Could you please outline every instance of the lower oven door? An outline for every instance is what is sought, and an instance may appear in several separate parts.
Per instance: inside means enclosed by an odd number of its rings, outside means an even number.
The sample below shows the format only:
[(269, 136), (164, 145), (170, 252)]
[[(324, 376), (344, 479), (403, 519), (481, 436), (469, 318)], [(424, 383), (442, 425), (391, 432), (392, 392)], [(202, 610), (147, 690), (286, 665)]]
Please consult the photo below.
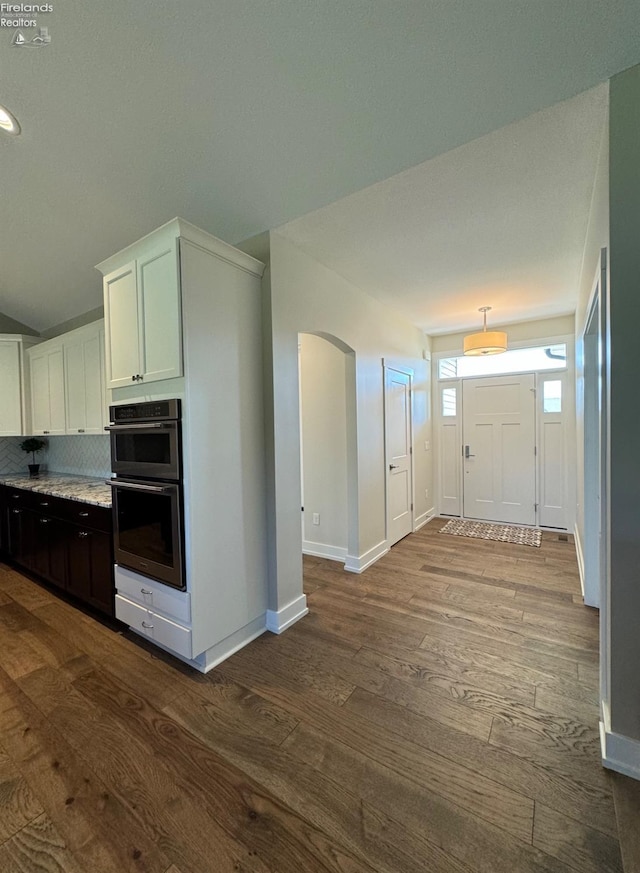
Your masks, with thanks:
[(156, 482), (152, 483), (130, 479), (114, 479), (109, 482), (113, 489), (114, 555), (117, 564), (179, 589), (184, 589), (182, 502), (181, 486), (176, 483)]

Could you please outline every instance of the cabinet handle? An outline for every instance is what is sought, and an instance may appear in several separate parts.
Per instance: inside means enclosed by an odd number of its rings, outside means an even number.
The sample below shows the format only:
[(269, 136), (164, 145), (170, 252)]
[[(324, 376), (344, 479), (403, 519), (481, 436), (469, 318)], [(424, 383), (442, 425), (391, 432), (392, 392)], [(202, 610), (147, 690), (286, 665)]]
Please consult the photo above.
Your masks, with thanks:
[(143, 628), (148, 629), (153, 629), (155, 625), (147, 623), (143, 620), (142, 623), (141, 623)]
[(20, 499), (20, 495), (18, 494), (15, 494), (11, 495), (13, 499)]
[(89, 533), (86, 531), (80, 531), (77, 535), (81, 538), (85, 538), (89, 536)]
[(83, 511), (81, 511), (78, 513), (80, 517), (89, 517), (89, 512)]
[(85, 433), (85, 429), (83, 428), (79, 428), (77, 432), (80, 433)]
[(47, 501), (43, 501), (42, 503), (41, 501), (39, 505), (42, 507), (45, 507), (49, 506), (49, 502)]
[(148, 590), (144, 588), (140, 588), (141, 592), (143, 595), (152, 595), (153, 593), (153, 591), (152, 590)]
[(51, 432), (48, 430), (43, 430), (43, 434), (48, 434)]
[(48, 524), (50, 521), (50, 519), (46, 518), (41, 518), (40, 521), (41, 524)]
[(18, 509), (13, 509), (12, 512), (14, 514), (21, 514), (22, 510)]

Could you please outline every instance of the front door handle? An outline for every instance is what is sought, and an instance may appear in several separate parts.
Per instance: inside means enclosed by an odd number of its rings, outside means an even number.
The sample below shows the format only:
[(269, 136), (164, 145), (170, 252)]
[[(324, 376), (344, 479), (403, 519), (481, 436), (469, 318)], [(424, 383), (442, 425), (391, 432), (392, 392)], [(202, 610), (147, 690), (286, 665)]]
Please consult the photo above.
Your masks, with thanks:
[(475, 455), (470, 453), (470, 446), (465, 444), (464, 449), (464, 455), (465, 459), (469, 459), (470, 458), (475, 457)]
[(389, 470), (397, 469), (399, 466), (400, 465), (390, 464), (389, 465)]

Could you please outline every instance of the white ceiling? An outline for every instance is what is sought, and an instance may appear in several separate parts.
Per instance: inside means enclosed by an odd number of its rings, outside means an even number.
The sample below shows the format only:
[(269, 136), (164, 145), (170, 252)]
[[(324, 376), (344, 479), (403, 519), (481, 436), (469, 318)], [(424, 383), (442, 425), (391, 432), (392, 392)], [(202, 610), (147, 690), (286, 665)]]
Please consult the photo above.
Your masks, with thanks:
[(607, 109), (608, 87), (603, 85), (471, 142), (284, 225), (277, 230), (309, 254), (372, 295), (398, 309), (428, 334), (448, 333), (482, 325), (479, 306), (490, 305), (489, 325), (568, 314), (575, 310), (594, 179)]
[(177, 214), (232, 242), (282, 224), (594, 86), (640, 60), (640, 4), (635, 0), (580, 0), (579, 4), (550, 0), (422, 0), (188, 0), (111, 0), (102, 4), (65, 0), (39, 20), (49, 28), (51, 44), (41, 48), (11, 46), (12, 30), (0, 28), (0, 101), (18, 116), (24, 132), (19, 138), (0, 137), (0, 311), (41, 330), (100, 305), (100, 280), (92, 265)]

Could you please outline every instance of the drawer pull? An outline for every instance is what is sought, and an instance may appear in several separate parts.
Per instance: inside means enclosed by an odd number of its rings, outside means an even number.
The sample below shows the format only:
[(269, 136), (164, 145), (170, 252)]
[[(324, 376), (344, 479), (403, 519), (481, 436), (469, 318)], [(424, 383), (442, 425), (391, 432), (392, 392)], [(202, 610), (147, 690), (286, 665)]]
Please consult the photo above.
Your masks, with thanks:
[(46, 518), (41, 518), (40, 521), (41, 524), (48, 524), (50, 521), (50, 519)]
[(152, 595), (153, 593), (153, 591), (152, 590), (148, 590), (144, 588), (140, 588), (141, 592), (143, 595)]
[(18, 494), (15, 494), (11, 495), (13, 499), (20, 499), (20, 495)]
[(78, 431), (78, 433), (85, 433), (85, 429), (83, 428), (79, 428)]
[(49, 502), (47, 501), (43, 501), (45, 502), (40, 502), (40, 506), (45, 507), (49, 506)]
[(81, 531), (78, 533), (78, 537), (83, 538), (85, 538), (89, 536), (89, 533), (86, 531)]
[(89, 516), (89, 512), (83, 511), (79, 512), (79, 514), (80, 517), (87, 517)]
[(143, 628), (148, 629), (153, 629), (155, 625), (145, 622), (143, 619), (142, 623), (141, 623)]

